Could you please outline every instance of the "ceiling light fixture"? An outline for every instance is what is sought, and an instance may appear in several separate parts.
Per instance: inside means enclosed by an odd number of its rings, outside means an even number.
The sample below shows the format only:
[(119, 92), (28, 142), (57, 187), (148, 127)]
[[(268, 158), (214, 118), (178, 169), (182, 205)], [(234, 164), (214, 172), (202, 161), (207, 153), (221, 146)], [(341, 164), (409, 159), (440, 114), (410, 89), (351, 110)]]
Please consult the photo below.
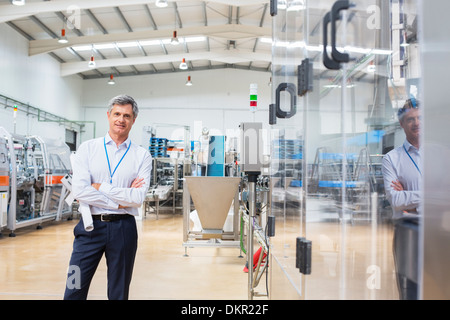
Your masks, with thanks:
[(25, 0), (12, 0), (12, 4), (17, 6), (21, 6), (25, 5)]
[(68, 40), (65, 33), (65, 29), (63, 28), (61, 31), (61, 36), (58, 40), (58, 43), (64, 44), (68, 43)]
[(167, 0), (156, 0), (155, 3), (156, 6), (159, 7), (163, 8), (168, 6)]
[(96, 64), (94, 60), (94, 56), (92, 55), (88, 64), (88, 67), (91, 68), (95, 68)]
[(183, 58), (181, 64), (180, 62), (179, 68), (182, 70), (187, 70), (188, 68), (188, 66), (185, 60), (185, 58)]
[(171, 40), (171, 44), (174, 45), (178, 45), (179, 43), (179, 41), (177, 35), (177, 31), (173, 31), (173, 36)]
[(110, 85), (114, 85), (115, 83), (113, 76), (113, 74), (111, 74), (110, 77), (109, 81), (107, 83)]
[(192, 86), (193, 84), (191, 80), (191, 76), (188, 76), (188, 79), (185, 85), (188, 86)]
[[(171, 43), (171, 38), (164, 38), (166, 39), (145, 40), (139, 41), (139, 45), (137, 41), (123, 42), (110, 43), (96, 44), (94, 45), (94, 49), (98, 50), (109, 49), (115, 49), (117, 45), (117, 47), (121, 48), (138, 47), (138, 45), (145, 46), (161, 46), (161, 43), (166, 45)], [(179, 38), (180, 43), (192, 43), (206, 41), (206, 37), (202, 37), (193, 37)], [(75, 51), (79, 52), (92, 50), (92, 45), (81, 45), (77, 46), (70, 47)], [(271, 43), (271, 39), (267, 38), (268, 42), (266, 43)]]

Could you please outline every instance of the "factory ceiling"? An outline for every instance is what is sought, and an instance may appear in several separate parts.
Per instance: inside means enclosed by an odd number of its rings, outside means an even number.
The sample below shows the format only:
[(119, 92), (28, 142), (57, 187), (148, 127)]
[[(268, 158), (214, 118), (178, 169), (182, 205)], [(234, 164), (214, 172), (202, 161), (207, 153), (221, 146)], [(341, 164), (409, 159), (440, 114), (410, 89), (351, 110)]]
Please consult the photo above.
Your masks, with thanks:
[[(12, 5), (11, 0), (0, 0), (0, 23), (5, 23), (29, 40), (29, 56), (49, 54), (61, 64), (61, 76), (77, 75), (84, 79), (105, 78), (122, 76), (185, 72), (179, 68), (181, 61), (185, 60), (189, 71), (234, 68), (258, 71), (272, 71), (272, 28), (274, 21), (270, 14), (270, 0), (213, 0), (205, 1), (183, 0), (167, 0), (167, 7), (160, 7), (155, 4), (160, 0), (25, 0), (26, 4), (21, 6)], [(347, 18), (351, 23), (347, 44), (357, 43), (359, 47), (349, 53), (355, 58), (369, 65), (376, 55), (373, 50), (376, 42), (381, 49), (390, 49), (390, 38), (375, 40), (366, 24), (372, 20), (373, 14), (369, 8), (380, 0), (353, 0), (356, 4)], [(315, 68), (325, 69), (321, 77), (328, 77), (328, 72), (321, 62), (322, 48), (322, 35), (321, 28), (323, 17), (330, 8), (330, 1), (310, 1), (308, 7), (308, 25), (306, 29), (301, 14), (293, 12), (298, 18), (292, 26), (295, 39), (286, 39), (290, 44), (301, 45), (307, 37), (309, 54)], [(405, 19), (405, 28), (408, 37), (413, 43), (415, 35), (415, 8), (409, 1), (402, 6), (409, 19)], [(279, 19), (274, 27), (279, 31), (289, 31), (284, 21)], [(68, 42), (60, 43), (63, 28)], [(173, 45), (171, 41), (176, 32), (179, 45)], [(385, 60), (392, 51), (380, 54)], [(89, 67), (89, 63), (94, 58), (95, 67)], [(358, 77), (365, 77), (368, 73), (364, 71)], [(308, 30), (304, 36), (302, 30)]]
[[(179, 66), (184, 58), (190, 71), (224, 68), (239, 68), (258, 71), (270, 71), (271, 63), (271, 44), (262, 40), (271, 38), (272, 23), (269, 8), (269, 0), (212, 0), (208, 1), (168, 0), (167, 7), (157, 7), (154, 0), (60, 0), (56, 1), (26, 0), (26, 4), (21, 6), (12, 5), (10, 0), (0, 0), (0, 23), (6, 23), (29, 40), (29, 56), (48, 54), (61, 63), (61, 76), (78, 75), (84, 79), (120, 76), (182, 72)], [(58, 43), (61, 36), (63, 28), (68, 43)], [(175, 32), (179, 41), (179, 45), (173, 45), (171, 41)], [(94, 56), (95, 68), (87, 66)]]

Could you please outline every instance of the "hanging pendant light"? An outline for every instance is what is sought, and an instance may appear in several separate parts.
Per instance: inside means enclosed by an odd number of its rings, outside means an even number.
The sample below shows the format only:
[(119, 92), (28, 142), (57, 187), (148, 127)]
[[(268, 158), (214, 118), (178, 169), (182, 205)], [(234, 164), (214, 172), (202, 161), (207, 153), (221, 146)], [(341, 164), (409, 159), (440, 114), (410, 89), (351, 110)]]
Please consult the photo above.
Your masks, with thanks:
[(163, 8), (168, 6), (167, 0), (156, 0), (155, 3), (156, 6), (159, 7)]
[(21, 6), (25, 5), (25, 0), (12, 0), (12, 4), (17, 6)]
[(63, 28), (61, 31), (61, 36), (58, 40), (58, 43), (64, 44), (68, 43), (68, 40), (65, 33), (65, 29)]
[(92, 55), (88, 64), (88, 67), (91, 68), (95, 68), (96, 66), (96, 64), (94, 60), (94, 56)]
[(185, 85), (188, 86), (192, 86), (193, 84), (191, 80), (191, 76), (188, 76), (188, 79)]
[(181, 64), (180, 62), (179, 68), (182, 70), (187, 70), (188, 68), (188, 66), (185, 60), (185, 58), (183, 58)]
[(371, 61), (367, 67), (367, 72), (374, 73), (376, 70), (376, 66), (375, 66), (373, 61)]
[(109, 81), (107, 83), (110, 85), (114, 85), (115, 83), (114, 78), (112, 73), (110, 76), (110, 77)]
[(173, 36), (171, 40), (171, 44), (174, 45), (178, 45), (179, 43), (179, 41), (177, 37), (177, 31), (173, 31)]

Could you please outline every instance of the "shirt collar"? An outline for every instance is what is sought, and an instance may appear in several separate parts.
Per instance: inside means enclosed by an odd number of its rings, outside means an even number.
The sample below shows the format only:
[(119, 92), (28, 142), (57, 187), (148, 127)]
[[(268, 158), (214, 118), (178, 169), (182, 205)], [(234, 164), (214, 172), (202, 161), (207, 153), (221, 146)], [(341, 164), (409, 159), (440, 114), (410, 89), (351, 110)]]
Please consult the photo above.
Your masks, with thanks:
[(403, 144), (406, 150), (410, 150), (410, 148), (414, 148), (412, 149), (418, 151), (420, 150), (418, 149), (410, 143), (409, 143), (407, 139), (406, 138), (404, 143), (405, 144)]
[[(106, 144), (113, 143), (114, 143), (112, 139), (109, 134), (109, 132), (107, 132), (105, 136), (105, 142)], [(128, 147), (131, 142), (131, 140), (129, 136), (121, 145), (119, 145), (120, 148), (123, 144), (125, 147), (125, 148), (129, 148)]]

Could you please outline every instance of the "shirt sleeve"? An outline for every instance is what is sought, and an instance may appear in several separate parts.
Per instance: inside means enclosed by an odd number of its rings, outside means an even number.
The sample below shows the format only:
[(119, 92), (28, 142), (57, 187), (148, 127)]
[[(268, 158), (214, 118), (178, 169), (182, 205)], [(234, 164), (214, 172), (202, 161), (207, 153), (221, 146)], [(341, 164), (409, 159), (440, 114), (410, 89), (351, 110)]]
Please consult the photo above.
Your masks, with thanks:
[(146, 152), (143, 160), (140, 167), (137, 178), (144, 178), (144, 185), (139, 188), (132, 188), (130, 187), (126, 188), (113, 186), (108, 183), (102, 183), (99, 189), (103, 194), (111, 200), (125, 207), (140, 207), (145, 200), (146, 194), (150, 184), (151, 173), (152, 165), (152, 159), (150, 154)]
[(397, 172), (394, 167), (392, 160), (387, 154), (383, 159), (382, 164), (382, 170), (385, 190), (386, 196), (389, 202), (395, 211), (411, 210), (419, 207), (420, 201), (420, 191), (410, 191), (406, 190), (398, 191), (391, 186), (392, 182), (398, 180), (398, 176)]
[(119, 205), (94, 188), (92, 187), (91, 176), (89, 169), (89, 160), (88, 156), (89, 152), (88, 148), (86, 144), (82, 144), (76, 153), (71, 156), (71, 163), (73, 172), (72, 181), (72, 192), (75, 199), (82, 203), (97, 207), (108, 209), (117, 209)]

